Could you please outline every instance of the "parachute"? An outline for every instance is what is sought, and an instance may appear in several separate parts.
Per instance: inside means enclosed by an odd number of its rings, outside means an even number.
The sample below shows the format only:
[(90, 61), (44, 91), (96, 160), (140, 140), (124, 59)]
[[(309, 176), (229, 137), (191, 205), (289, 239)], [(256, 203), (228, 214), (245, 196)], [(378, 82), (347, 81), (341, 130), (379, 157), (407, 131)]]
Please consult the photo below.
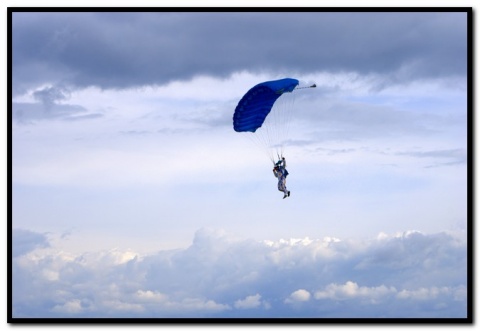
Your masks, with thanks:
[[(299, 83), (298, 79), (288, 78), (284, 78), (277, 80), (264, 82), (256, 85), (249, 90), (240, 100), (234, 112), (233, 119), (233, 127), (236, 132), (241, 132), (251, 138), (253, 142), (262, 149), (274, 163), (275, 153), (278, 158), (283, 157), (285, 143), (288, 138), (292, 113), (295, 99), (293, 91), (304, 87), (298, 87)], [(314, 85), (307, 87), (316, 87), (315, 83)]]
[(233, 119), (234, 126), (234, 130), (238, 132), (255, 132), (260, 127), (261, 127), (275, 102), (284, 92), (292, 92), (295, 87), (299, 84), (299, 80), (288, 78), (261, 83), (250, 89), (242, 98), (236, 108)]

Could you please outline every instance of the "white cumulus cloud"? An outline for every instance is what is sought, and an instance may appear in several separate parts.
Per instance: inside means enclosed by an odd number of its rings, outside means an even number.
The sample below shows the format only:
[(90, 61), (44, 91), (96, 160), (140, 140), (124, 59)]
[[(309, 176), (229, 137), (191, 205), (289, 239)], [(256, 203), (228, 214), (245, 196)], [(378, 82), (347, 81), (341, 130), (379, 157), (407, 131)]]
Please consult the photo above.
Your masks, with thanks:
[(382, 235), (370, 240), (346, 240), (327, 238), (314, 238), (262, 241), (235, 238), (222, 231), (202, 229), (197, 232), (191, 245), (185, 249), (162, 251), (148, 255), (116, 249), (75, 254), (56, 250), (52, 245), (44, 245), (13, 258), (13, 315), (17, 317), (214, 317), (466, 317), (468, 299), (466, 255), (466, 240), (446, 233), (430, 234), (407, 232), (403, 235)]
[(311, 295), (309, 291), (303, 289), (299, 289), (291, 294), (285, 301), (286, 303), (305, 302), (309, 300), (310, 300)]
[(376, 287), (372, 287), (360, 286), (356, 283), (348, 280), (345, 284), (330, 284), (323, 290), (315, 293), (315, 299), (331, 299), (340, 300), (358, 297), (379, 298), (388, 295), (392, 293), (396, 293), (398, 291), (393, 287), (386, 287), (385, 285), (381, 285)]
[(242, 300), (239, 300), (235, 301), (234, 307), (240, 309), (247, 309), (256, 308), (260, 306), (261, 304), (261, 295), (257, 293), (257, 294), (249, 296)]

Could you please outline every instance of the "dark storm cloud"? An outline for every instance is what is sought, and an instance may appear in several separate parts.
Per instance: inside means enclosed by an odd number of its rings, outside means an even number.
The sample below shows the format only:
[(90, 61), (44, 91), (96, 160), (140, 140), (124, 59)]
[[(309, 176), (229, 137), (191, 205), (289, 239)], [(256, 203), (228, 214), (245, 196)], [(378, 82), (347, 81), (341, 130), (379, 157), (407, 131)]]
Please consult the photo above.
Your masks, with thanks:
[(418, 78), (466, 74), (466, 13), (163, 13), (13, 13), (13, 72), (14, 92), (21, 93), (27, 88), (43, 83), (64, 84), (82, 87), (95, 85), (104, 88), (122, 88), (152, 84), (164, 84), (174, 80), (187, 80), (197, 75), (210, 75), (223, 78), (241, 70), (285, 74), (304, 74), (318, 71), (372, 73), (388, 74), (392, 80), (406, 80)]
[(39, 101), (44, 104), (45, 107), (50, 108), (57, 102), (60, 101), (68, 99), (68, 91), (65, 90), (59, 87), (48, 87), (41, 90), (36, 91), (33, 93), (33, 97), (38, 101)]

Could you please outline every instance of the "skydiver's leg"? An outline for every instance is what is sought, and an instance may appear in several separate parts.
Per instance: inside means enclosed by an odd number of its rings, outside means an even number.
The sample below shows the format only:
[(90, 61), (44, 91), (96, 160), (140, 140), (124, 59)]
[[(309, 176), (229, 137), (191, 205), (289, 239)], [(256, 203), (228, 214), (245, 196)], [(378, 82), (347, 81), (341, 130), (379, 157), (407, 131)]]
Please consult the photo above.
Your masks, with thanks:
[(289, 197), (290, 195), (290, 191), (287, 189), (286, 184), (286, 179), (284, 179), (284, 183), (285, 191), (284, 190), (285, 195)]
[(283, 178), (282, 183), (282, 190), (284, 193), (284, 197), (283, 197), (284, 199), (289, 196), (290, 192), (287, 190), (286, 186), (286, 182), (285, 178)]

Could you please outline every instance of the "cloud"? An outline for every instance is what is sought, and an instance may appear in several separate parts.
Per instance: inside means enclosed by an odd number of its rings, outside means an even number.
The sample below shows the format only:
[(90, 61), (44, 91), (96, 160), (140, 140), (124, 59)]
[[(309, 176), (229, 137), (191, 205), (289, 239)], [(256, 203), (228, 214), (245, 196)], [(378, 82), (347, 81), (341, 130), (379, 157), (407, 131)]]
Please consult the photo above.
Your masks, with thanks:
[[(388, 287), (384, 285), (371, 287), (358, 285), (356, 282), (348, 281), (343, 284), (330, 283), (322, 290), (315, 292), (314, 297), (319, 303), (325, 313), (330, 314), (328, 306), (332, 305), (336, 305), (338, 310), (345, 309), (350, 311), (350, 316), (360, 317), (364, 312), (366, 306), (377, 307), (376, 311), (371, 313), (378, 317), (391, 317), (387, 310), (397, 310), (397, 317), (428, 317), (439, 316), (443, 313), (451, 314), (465, 308), (466, 296), (466, 287), (462, 285), (450, 287), (423, 287), (413, 290), (399, 290), (393, 286)], [(421, 312), (416, 310), (417, 308), (423, 311)], [(389, 308), (383, 306), (388, 304)]]
[(383, 233), (376, 238), (368, 240), (312, 239), (308, 238), (273, 241), (259, 241), (237, 238), (218, 230), (200, 229), (195, 235), (192, 245), (187, 248), (159, 252), (142, 256), (131, 251), (113, 250), (97, 252), (70, 254), (53, 249), (32, 250), (13, 259), (13, 311), (15, 317), (250, 317), (283, 317), (288, 316), (333, 317), (465, 317), (467, 298), (466, 244), (464, 239), (445, 233), (426, 235), (415, 231), (392, 235)]
[(439, 150), (423, 151), (419, 151), (401, 152), (396, 154), (401, 155), (409, 156), (417, 158), (425, 158), (433, 160), (445, 160), (442, 162), (435, 162), (428, 165), (425, 167), (430, 168), (444, 166), (450, 166), (457, 165), (466, 164), (467, 160), (467, 153), (465, 149), (456, 148), (458, 149), (447, 149)]
[(84, 107), (77, 105), (52, 104), (47, 107), (41, 103), (15, 103), (12, 104), (13, 118), (18, 124), (32, 124), (39, 120), (52, 119), (66, 119), (70, 120), (94, 118), (102, 116), (100, 114), (92, 115), (81, 115), (87, 111)]
[[(465, 220), (466, 168), (454, 166), (425, 171), (422, 166), (442, 166), (466, 161), (466, 14), (457, 13), (13, 13), (13, 104), (15, 224), (30, 229), (47, 222), (59, 232), (81, 222), (81, 231), (95, 230), (94, 238), (74, 234), (51, 242), (48, 235), (30, 231), (33, 236), (22, 245), (20, 233), (14, 253), (14, 309), (16, 316), (135, 317), (198, 316), (306, 316), (464, 316), (466, 307), (466, 243), (451, 234), (410, 232), (369, 239), (342, 239), (343, 234), (369, 235), (371, 231), (393, 231), (414, 226), (425, 231), (440, 231), (452, 222)], [(259, 164), (255, 149), (232, 131), (232, 113), (239, 98), (257, 82), (286, 76), (317, 82), (317, 89), (299, 90), (288, 145), (292, 171), (294, 201), (277, 198), (270, 169)], [(123, 244), (138, 242), (142, 249), (163, 249), (145, 256), (135, 250), (113, 249), (67, 252), (64, 247), (87, 247), (88, 243), (104, 248), (117, 240)], [(256, 239), (236, 239), (222, 231), (198, 230), (189, 247), (168, 251), (178, 240), (187, 245), (192, 231), (202, 225), (223, 226)], [(297, 237), (278, 241), (279, 234)], [(52, 196), (60, 208), (52, 208)], [(282, 202), (282, 209), (270, 207)]]
[(46, 108), (50, 108), (54, 104), (59, 101), (65, 100), (69, 98), (69, 93), (68, 89), (63, 88), (59, 87), (51, 86), (50, 87), (46, 87), (40, 90), (35, 91), (33, 94), (34, 99), (40, 101)]
[(146, 291), (142, 290), (138, 290), (136, 293), (137, 298), (141, 301), (159, 303), (168, 300), (168, 296), (156, 291), (152, 291), (148, 290)]
[(244, 299), (239, 300), (235, 301), (234, 306), (235, 308), (240, 309), (251, 309), (259, 307), (261, 304), (261, 295), (257, 293), (257, 294), (249, 296), (248, 296)]
[(61, 314), (69, 314), (74, 315), (82, 311), (81, 301), (77, 299), (76, 299), (57, 305), (55, 305), (52, 309), (53, 312), (57, 312)]
[(334, 283), (326, 286), (325, 290), (316, 292), (314, 296), (316, 300), (325, 299), (343, 300), (351, 298), (364, 297), (372, 299), (380, 298), (389, 294), (390, 293), (397, 293), (396, 289), (393, 287), (388, 288), (383, 285), (376, 287), (359, 287), (357, 283), (351, 281), (347, 281), (344, 285), (338, 285)]
[(303, 289), (299, 289), (291, 294), (285, 301), (285, 303), (290, 303), (305, 302), (310, 300), (311, 295), (308, 291)]
[(431, 115), (400, 110), (396, 107), (383, 104), (379, 105), (367, 102), (362, 102), (342, 100), (333, 100), (329, 99), (325, 100), (318, 99), (315, 104), (307, 105), (307, 109), (311, 109), (315, 111), (304, 112), (297, 118), (301, 121), (306, 123), (311, 122), (317, 123), (316, 127), (308, 128), (311, 136), (315, 136), (317, 141), (347, 141), (381, 139), (389, 139), (407, 136), (414, 136), (427, 137), (437, 133), (447, 124), (443, 122), (443, 117), (436, 115)]
[(45, 248), (50, 246), (47, 235), (46, 234), (34, 232), (29, 230), (21, 229), (14, 229), (12, 233), (12, 238), (13, 246), (12, 244), (13, 253), (13, 257), (17, 257), (28, 253), (38, 248)]
[(318, 71), (372, 73), (385, 74), (389, 82), (399, 82), (418, 78), (466, 75), (466, 13), (186, 13), (13, 13), (13, 52), (15, 92), (19, 93), (42, 83), (58, 83), (78, 87), (97, 86), (103, 88), (122, 88), (147, 85), (161, 85), (180, 80), (189, 80), (201, 74), (224, 78), (236, 72), (248, 71), (305, 74)]
[(32, 124), (40, 120), (49, 120), (58, 119), (72, 121), (100, 118), (103, 114), (96, 112), (91, 112), (86, 108), (80, 105), (71, 104), (65, 103), (70, 97), (70, 91), (66, 88), (62, 86), (47, 86), (31, 92), (30, 99), (28, 102), (22, 101), (16, 101), (12, 102), (12, 117), (18, 124)]

